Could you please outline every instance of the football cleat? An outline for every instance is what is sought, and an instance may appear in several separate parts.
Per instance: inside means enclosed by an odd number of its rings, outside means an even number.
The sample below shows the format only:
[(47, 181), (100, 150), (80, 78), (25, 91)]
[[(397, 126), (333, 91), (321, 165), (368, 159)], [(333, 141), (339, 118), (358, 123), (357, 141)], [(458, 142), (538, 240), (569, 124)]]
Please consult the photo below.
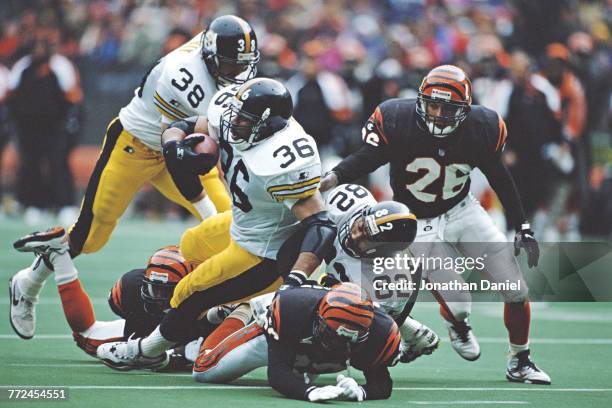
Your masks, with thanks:
[(127, 371), (135, 369), (163, 370), (169, 363), (169, 354), (165, 352), (162, 355), (154, 357), (147, 357), (142, 354), (140, 345), (142, 338), (135, 339), (131, 338), (126, 342), (112, 342), (99, 345), (97, 349), (97, 356), (104, 364), (113, 369), (121, 371)]
[(530, 350), (528, 349), (518, 353), (515, 355), (510, 354), (508, 362), (506, 377), (509, 381), (530, 384), (551, 385), (551, 378), (544, 372), (538, 368), (530, 358)]
[(479, 344), (467, 320), (453, 324), (449, 322), (446, 322), (452, 347), (461, 357), (469, 361), (474, 361), (478, 359), (481, 353)]
[(53, 252), (60, 253), (64, 253), (68, 251), (69, 247), (64, 228), (62, 227), (55, 227), (45, 231), (35, 232), (25, 236), (14, 242), (13, 246), (17, 251), (24, 252), (32, 252), (43, 255), (48, 255)]
[(432, 354), (434, 350), (438, 348), (440, 340), (439, 336), (432, 330), (425, 325), (421, 325), (421, 327), (415, 334), (411, 341), (407, 341), (402, 338), (400, 346), (400, 357), (399, 361), (403, 363), (408, 363), (423, 355), (428, 355)]
[(27, 298), (21, 291), (18, 284), (19, 276), (19, 272), (9, 280), (10, 314), (10, 324), (17, 335), (24, 339), (31, 339), (33, 336), (35, 331), (36, 323), (35, 300)]

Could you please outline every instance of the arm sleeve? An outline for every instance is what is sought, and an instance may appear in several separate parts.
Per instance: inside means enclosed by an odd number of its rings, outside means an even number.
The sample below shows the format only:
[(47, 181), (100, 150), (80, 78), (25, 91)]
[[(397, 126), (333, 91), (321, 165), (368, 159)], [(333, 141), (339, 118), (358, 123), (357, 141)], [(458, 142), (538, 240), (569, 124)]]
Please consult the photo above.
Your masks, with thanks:
[(268, 338), (268, 382), (271, 387), (280, 393), (290, 398), (303, 400), (307, 398), (307, 392), (311, 387), (306, 384), (304, 378), (299, 376), (294, 373), (292, 367), (295, 360), (295, 351), (287, 344)]
[(520, 229), (522, 223), (526, 218), (523, 206), (515, 183), (507, 167), (499, 159), (494, 162), (482, 168), (481, 169), (487, 178), (491, 186), (497, 195), (505, 210), (508, 221), (508, 225), (513, 227), (517, 230)]
[(273, 177), (266, 181), (266, 190), (277, 202), (281, 202), (291, 209), (299, 200), (310, 197), (315, 194), (319, 187), (321, 178), (321, 166), (318, 160), (310, 164), (289, 172)]
[(362, 130), (362, 138), (364, 143), (361, 148), (341, 161), (333, 170), (338, 175), (338, 184), (342, 184), (350, 182), (360, 178), (372, 172), (384, 164), (390, 162), (390, 155), (389, 136), (385, 132), (383, 121), (383, 115), (380, 105), (374, 112), (368, 120)]
[(378, 367), (380, 368), (364, 371), (364, 375), (366, 380), (366, 384), (362, 386), (366, 394), (364, 399), (368, 400), (387, 399), (391, 396), (393, 383), (387, 367)]

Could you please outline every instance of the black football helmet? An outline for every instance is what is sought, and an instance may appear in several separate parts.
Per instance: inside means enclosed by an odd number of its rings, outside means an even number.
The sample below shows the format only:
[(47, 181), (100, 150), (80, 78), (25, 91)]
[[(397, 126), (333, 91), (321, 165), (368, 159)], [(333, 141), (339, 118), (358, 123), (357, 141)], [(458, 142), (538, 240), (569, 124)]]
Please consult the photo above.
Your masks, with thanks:
[(339, 228), (338, 238), (342, 247), (346, 253), (355, 258), (370, 258), (392, 256), (397, 252), (405, 249), (415, 240), (417, 229), (417, 222), (416, 217), (404, 204), (394, 201), (384, 201), (375, 205), (366, 207), (348, 220)]
[(293, 104), (291, 96), (285, 86), (278, 81), (266, 78), (256, 78), (248, 81), (241, 86), (230, 102), (228, 107), (223, 114), (221, 122), (221, 133), (223, 138), (240, 150), (245, 150), (259, 143), (287, 126), (293, 112)]
[(234, 84), (241, 84), (254, 77), (257, 72), (256, 65), (260, 59), (257, 40), (254, 30), (245, 20), (233, 15), (226, 15), (214, 19), (202, 35), (202, 56), (209, 72), (216, 80), (219, 87), (228, 86)]

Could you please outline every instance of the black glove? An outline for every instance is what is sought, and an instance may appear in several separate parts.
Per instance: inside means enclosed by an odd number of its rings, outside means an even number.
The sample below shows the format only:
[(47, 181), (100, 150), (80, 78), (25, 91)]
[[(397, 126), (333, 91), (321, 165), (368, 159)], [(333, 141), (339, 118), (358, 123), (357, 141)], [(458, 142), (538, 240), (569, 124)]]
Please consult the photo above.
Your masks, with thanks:
[(284, 282), (280, 289), (285, 289), (291, 287), (298, 287), (308, 282), (308, 278), (304, 272), (296, 270), (292, 270), (284, 279)]
[(514, 241), (515, 255), (517, 257), (520, 253), (520, 249), (523, 248), (527, 254), (528, 258), (528, 265), (530, 268), (538, 265), (539, 255), (540, 253), (538, 244), (534, 237), (534, 234), (530, 227), (529, 223), (523, 223), (520, 230), (516, 233)]
[(163, 148), (163, 154), (168, 168), (171, 173), (174, 171), (194, 173), (203, 175), (209, 172), (212, 168), (216, 166), (217, 159), (215, 155), (203, 153), (198, 154), (193, 150), (195, 146), (204, 140), (206, 136), (194, 136), (178, 141), (175, 140), (164, 143)]

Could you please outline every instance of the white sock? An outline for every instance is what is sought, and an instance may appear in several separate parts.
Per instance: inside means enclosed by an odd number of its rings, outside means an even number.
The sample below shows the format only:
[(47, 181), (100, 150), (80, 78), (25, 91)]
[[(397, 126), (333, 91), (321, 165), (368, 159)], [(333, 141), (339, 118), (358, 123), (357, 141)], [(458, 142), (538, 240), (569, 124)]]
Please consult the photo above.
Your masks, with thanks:
[(176, 343), (168, 340), (163, 337), (160, 331), (159, 325), (155, 330), (148, 336), (143, 339), (140, 344), (142, 354), (146, 357), (154, 357), (162, 355), (167, 350), (172, 348)]
[(185, 350), (184, 355), (186, 359), (192, 362), (195, 362), (199, 354), (199, 350), (201, 345), (203, 342), (203, 337), (201, 337), (197, 340), (194, 340), (189, 343), (185, 345)]
[(18, 272), (18, 283), (20, 291), (25, 295), (25, 297), (32, 301), (38, 301), (38, 296), (44, 285), (46, 280), (53, 271), (47, 267), (41, 256), (37, 256), (31, 266)]
[(415, 320), (410, 317), (407, 317), (403, 324), (402, 324), (399, 329), (402, 340), (409, 341), (413, 340), (417, 333), (423, 326), (421, 323)]
[(60, 253), (51, 253), (49, 256), (50, 260), (53, 264), (54, 270), (55, 281), (58, 286), (74, 281), (78, 278), (78, 273), (70, 256), (68, 252)]
[(202, 218), (205, 219), (218, 213), (214, 204), (208, 195), (198, 201), (193, 203), (192, 203)]
[(527, 344), (521, 345), (517, 345), (510, 343), (509, 344), (510, 351), (513, 356), (517, 354), (522, 351), (528, 350), (529, 348), (529, 342), (525, 343)]

